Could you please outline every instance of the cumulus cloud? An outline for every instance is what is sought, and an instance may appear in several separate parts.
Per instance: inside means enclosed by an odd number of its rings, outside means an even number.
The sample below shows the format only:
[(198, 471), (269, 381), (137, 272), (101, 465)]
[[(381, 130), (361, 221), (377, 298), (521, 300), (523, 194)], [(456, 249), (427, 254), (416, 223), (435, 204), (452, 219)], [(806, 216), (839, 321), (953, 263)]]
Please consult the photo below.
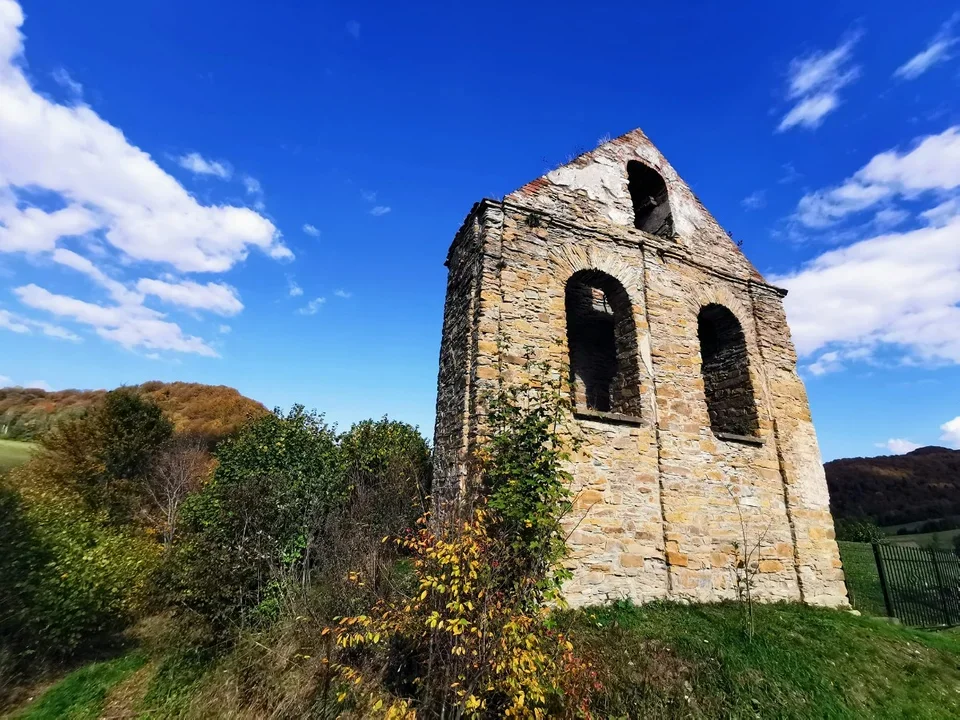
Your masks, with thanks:
[(10, 387), (13, 383), (12, 379), (8, 376), (0, 375), (0, 387)]
[(918, 77), (934, 66), (952, 59), (951, 50), (960, 40), (953, 33), (953, 28), (960, 19), (960, 12), (953, 14), (941, 27), (928, 46), (895, 70), (894, 77), (906, 80), (912, 80)]
[(232, 330), (231, 326), (225, 324), (221, 324), (218, 329), (219, 334), (231, 334)]
[(940, 428), (942, 432), (941, 440), (947, 443), (952, 447), (960, 449), (960, 416), (943, 424)]
[(45, 381), (41, 380), (33, 380), (23, 384), (23, 387), (43, 390), (47, 392), (52, 392), (53, 388), (50, 384)]
[(302, 307), (298, 310), (299, 313), (305, 315), (313, 315), (317, 313), (326, 302), (326, 298), (322, 297), (318, 297), (308, 302), (306, 306)]
[(336, 289), (333, 294), (337, 297), (344, 299), (348, 299), (352, 297), (352, 293), (341, 289)]
[(899, 438), (892, 438), (882, 443), (877, 443), (877, 447), (885, 449), (891, 453), (897, 455), (905, 454), (917, 449), (922, 446), (907, 439)]
[(298, 297), (303, 295), (303, 290), (298, 284), (292, 277), (288, 277), (288, 293), (290, 297)]
[(216, 357), (217, 353), (199, 337), (186, 335), (176, 323), (166, 320), (164, 314), (142, 305), (130, 304), (102, 305), (51, 292), (34, 284), (15, 288), (14, 293), (24, 305), (91, 327), (100, 337), (115, 342), (128, 349), (166, 350), (212, 357)]
[[(839, 186), (807, 194), (799, 201), (795, 218), (807, 227), (822, 228), (834, 224), (853, 214), (869, 209), (898, 196), (913, 198), (930, 191), (947, 192), (960, 187), (960, 126), (952, 126), (940, 134), (923, 137), (910, 150), (903, 152), (893, 149), (876, 155), (861, 169)], [(952, 205), (941, 210), (941, 219), (950, 215)]]
[[(111, 247), (131, 259), (168, 263), (181, 271), (224, 272), (244, 258), (253, 246), (276, 258), (292, 258), (271, 220), (248, 208), (223, 205), (207, 206), (200, 203), (150, 157), (87, 105), (64, 106), (35, 91), (23, 71), (22, 9), (15, 0), (0, 0), (0, 228), (0, 252), (50, 252), (61, 238), (97, 231)], [(22, 188), (42, 190), (60, 200), (62, 207), (50, 209), (34, 205)]]
[(377, 217), (382, 216), (390, 212), (392, 207), (379, 205), (374, 207), (369, 211), (371, 215)]
[(165, 302), (187, 308), (208, 311), (224, 316), (232, 316), (240, 312), (244, 307), (234, 288), (223, 283), (210, 282), (203, 284), (191, 281), (170, 282), (153, 279), (140, 279), (137, 284), (137, 290), (144, 295), (152, 295)]
[(778, 127), (778, 133), (798, 126), (814, 130), (822, 123), (824, 118), (840, 105), (839, 91), (859, 77), (860, 68), (851, 64), (853, 48), (862, 34), (849, 34), (835, 49), (828, 51), (818, 51), (792, 60), (789, 67), (787, 99), (795, 104), (782, 119)]
[(258, 179), (248, 175), (243, 177), (243, 183), (247, 193), (253, 195), (257, 195), (262, 194), (262, 186)]
[(304, 224), (302, 228), (304, 233), (313, 237), (319, 237), (321, 233), (320, 230), (311, 224)]

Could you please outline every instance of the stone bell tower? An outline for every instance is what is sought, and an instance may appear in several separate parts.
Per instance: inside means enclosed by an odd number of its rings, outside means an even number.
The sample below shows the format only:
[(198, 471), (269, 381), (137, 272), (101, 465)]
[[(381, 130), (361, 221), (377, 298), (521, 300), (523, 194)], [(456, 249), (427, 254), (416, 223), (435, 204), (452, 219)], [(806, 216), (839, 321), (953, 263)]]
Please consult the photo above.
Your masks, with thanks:
[[(843, 606), (847, 601), (819, 449), (782, 304), (785, 292), (766, 282), (640, 129), (611, 141), (507, 195), (502, 201), (484, 200), (474, 206), (451, 245), (446, 264), (449, 270), (441, 347), (435, 443), (437, 497), (450, 497), (469, 480), (470, 456), (479, 438), (483, 398), (503, 374), (523, 382), (523, 348), (532, 348), (534, 359), (569, 369), (568, 387), (574, 408), (571, 419), (584, 443), (570, 461), (577, 507), (570, 520), (571, 579), (564, 591), (573, 605), (627, 597), (639, 602), (660, 598), (712, 601), (737, 597), (736, 564), (745, 544), (756, 547), (753, 592), (764, 600), (800, 600), (813, 604)], [(507, 337), (517, 350), (502, 346)]]

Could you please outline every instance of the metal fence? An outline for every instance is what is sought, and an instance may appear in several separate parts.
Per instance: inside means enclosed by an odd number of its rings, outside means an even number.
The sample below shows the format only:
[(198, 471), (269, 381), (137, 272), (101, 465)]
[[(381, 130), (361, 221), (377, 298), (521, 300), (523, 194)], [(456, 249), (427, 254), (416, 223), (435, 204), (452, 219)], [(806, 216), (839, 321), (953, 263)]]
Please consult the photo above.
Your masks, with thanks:
[(852, 607), (866, 614), (876, 616), (887, 616), (888, 613), (883, 590), (880, 580), (875, 553), (870, 543), (846, 541), (838, 541), (849, 599)]
[(960, 558), (950, 552), (928, 548), (920, 548), (881, 543), (873, 543), (873, 549), (881, 587), (888, 615), (899, 618), (905, 624), (928, 628), (953, 626), (960, 624)]

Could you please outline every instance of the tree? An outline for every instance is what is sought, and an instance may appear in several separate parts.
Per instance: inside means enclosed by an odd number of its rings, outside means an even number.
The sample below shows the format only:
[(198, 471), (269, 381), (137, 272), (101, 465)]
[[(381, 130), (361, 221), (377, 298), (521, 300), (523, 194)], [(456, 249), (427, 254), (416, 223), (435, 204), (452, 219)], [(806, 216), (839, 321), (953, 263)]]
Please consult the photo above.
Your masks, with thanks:
[(182, 505), (189, 495), (199, 489), (212, 468), (212, 456), (206, 450), (204, 440), (194, 436), (175, 436), (158, 453), (144, 483), (146, 498), (143, 512), (150, 525), (158, 531), (165, 549), (170, 548), (177, 533), (179, 516)]
[(43, 475), (49, 481), (78, 493), (91, 510), (106, 512), (112, 521), (119, 523), (128, 522), (136, 515), (144, 492), (144, 483), (153, 462), (164, 445), (172, 436), (173, 428), (158, 406), (142, 398), (133, 390), (122, 388), (109, 393), (86, 415), (62, 423), (42, 437), (40, 460), (44, 467)]

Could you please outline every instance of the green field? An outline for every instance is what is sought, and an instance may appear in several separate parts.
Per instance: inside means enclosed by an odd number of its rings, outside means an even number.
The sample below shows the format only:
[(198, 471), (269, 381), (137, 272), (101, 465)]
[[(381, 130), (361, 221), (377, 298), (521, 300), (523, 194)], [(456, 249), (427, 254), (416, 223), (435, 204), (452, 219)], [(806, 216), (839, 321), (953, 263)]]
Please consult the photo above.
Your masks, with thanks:
[(954, 549), (954, 538), (960, 535), (960, 529), (954, 529), (929, 533), (925, 533), (905, 535), (892, 535), (888, 537), (886, 541), (893, 544), (908, 545), (919, 547), (936, 547), (940, 549), (951, 551)]
[(28, 461), (35, 450), (37, 446), (33, 443), (0, 439), (0, 474), (1, 474)]

